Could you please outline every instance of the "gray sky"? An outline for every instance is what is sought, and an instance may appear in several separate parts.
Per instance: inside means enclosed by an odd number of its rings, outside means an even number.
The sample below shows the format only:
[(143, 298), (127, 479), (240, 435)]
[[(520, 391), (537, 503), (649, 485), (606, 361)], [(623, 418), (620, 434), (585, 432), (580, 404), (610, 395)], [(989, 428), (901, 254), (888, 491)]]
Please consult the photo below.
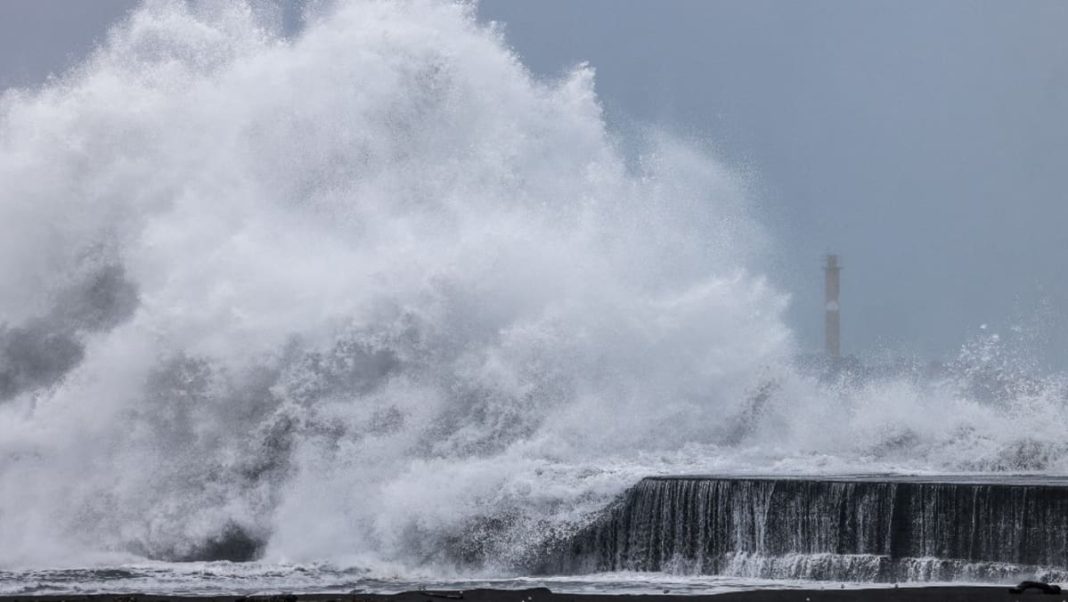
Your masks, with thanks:
[(103, 37), (109, 24), (137, 3), (126, 0), (68, 1), (64, 0), (0, 0), (0, 88), (37, 84), (51, 73), (59, 73), (75, 62), (93, 47), (95, 41)]
[[(597, 87), (613, 125), (627, 131), (655, 123), (712, 146), (719, 157), (758, 178), (760, 214), (778, 240), (771, 277), (795, 296), (790, 319), (805, 347), (818, 348), (821, 329), (821, 254), (837, 250), (843, 261), (843, 346), (846, 353), (911, 352), (926, 358), (947, 358), (984, 323), (1003, 331), (1015, 323), (1037, 335), (1041, 356), (1058, 367), (1068, 367), (1068, 33), (1068, 2), (1033, 0), (1027, 2), (935, 1), (775, 1), (481, 0), (480, 16), (505, 22), (508, 39), (534, 73), (553, 77), (582, 60), (597, 68)], [(1, 0), (0, 5), (0, 86), (32, 85), (75, 61), (132, 2), (126, 1)]]

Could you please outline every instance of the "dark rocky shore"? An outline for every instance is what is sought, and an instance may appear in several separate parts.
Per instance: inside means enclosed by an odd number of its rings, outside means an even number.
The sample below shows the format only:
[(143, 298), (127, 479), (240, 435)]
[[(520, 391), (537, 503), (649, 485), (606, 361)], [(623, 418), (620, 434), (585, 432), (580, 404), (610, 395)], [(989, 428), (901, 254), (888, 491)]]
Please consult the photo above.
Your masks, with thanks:
[(1068, 598), (1064, 595), (1048, 595), (1032, 590), (1017, 594), (1011, 593), (1007, 586), (953, 586), (826, 590), (774, 589), (724, 593), (712, 595), (681, 595), (661, 594), (639, 595), (615, 595), (554, 593), (544, 588), (517, 590), (480, 589), (461, 591), (418, 591), (395, 594), (334, 594), (198, 597), (146, 595), (74, 595), (0, 596), (0, 602), (273, 602), (448, 602), (455, 599), (470, 602), (600, 602), (614, 601), (641, 602), (700, 601), (719, 602), (913, 602), (963, 602), (1004, 601), (1021, 599), (1060, 601)]

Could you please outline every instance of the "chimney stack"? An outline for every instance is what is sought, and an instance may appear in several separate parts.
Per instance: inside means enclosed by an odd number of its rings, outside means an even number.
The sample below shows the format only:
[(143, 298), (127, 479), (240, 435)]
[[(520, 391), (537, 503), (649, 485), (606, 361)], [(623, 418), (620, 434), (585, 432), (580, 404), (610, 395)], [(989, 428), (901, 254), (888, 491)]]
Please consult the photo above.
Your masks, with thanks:
[(825, 274), (825, 347), (828, 356), (833, 359), (838, 359), (840, 355), (840, 350), (839, 275), (841, 268), (838, 263), (838, 255), (829, 253), (826, 257)]

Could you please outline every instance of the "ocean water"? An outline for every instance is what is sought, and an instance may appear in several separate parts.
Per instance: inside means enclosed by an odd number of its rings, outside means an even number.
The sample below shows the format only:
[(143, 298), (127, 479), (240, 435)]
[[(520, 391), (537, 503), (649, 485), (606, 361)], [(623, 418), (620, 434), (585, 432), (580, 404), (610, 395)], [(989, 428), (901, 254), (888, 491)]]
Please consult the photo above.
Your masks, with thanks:
[[(294, 565), (216, 562), (183, 564), (143, 562), (106, 568), (44, 569), (10, 572), (0, 570), (0, 595), (90, 594), (94, 593), (180, 595), (198, 596), (297, 593), (394, 593), (420, 590), (519, 589), (545, 587), (557, 593), (583, 593), (704, 595), (761, 588), (788, 589), (847, 589), (909, 586), (909, 584), (884, 584), (749, 578), (718, 576), (685, 576), (657, 573), (614, 572), (582, 576), (502, 577), (484, 578), (429, 576), (418, 578), (393, 576), (369, 577), (360, 569), (341, 569), (318, 565)], [(946, 585), (950, 583), (928, 582), (923, 585)]]
[[(1065, 384), (1062, 375), (1032, 375), (994, 334), (966, 342), (947, 375), (822, 380), (793, 366), (798, 350), (783, 315), (790, 298), (762, 273), (775, 245), (760, 225), (748, 180), (692, 144), (651, 127), (636, 153), (605, 125), (592, 66), (580, 65), (552, 80), (531, 76), (498, 27), (478, 22), (471, 5), (414, 0), (312, 5), (300, 32), (287, 34), (269, 6), (152, 1), (130, 14), (75, 69), (36, 88), (5, 90), (0, 98), (0, 503), (0, 586), (10, 591), (306, 591), (380, 584), (388, 590), (482, 578), (517, 584), (539, 548), (577, 532), (623, 491), (646, 475), (682, 473), (1015, 472), (1067, 474)], [(651, 587), (742, 583), (726, 578), (615, 574), (553, 581), (561, 587)], [(201, 564), (205, 559), (255, 557), (256, 564)]]

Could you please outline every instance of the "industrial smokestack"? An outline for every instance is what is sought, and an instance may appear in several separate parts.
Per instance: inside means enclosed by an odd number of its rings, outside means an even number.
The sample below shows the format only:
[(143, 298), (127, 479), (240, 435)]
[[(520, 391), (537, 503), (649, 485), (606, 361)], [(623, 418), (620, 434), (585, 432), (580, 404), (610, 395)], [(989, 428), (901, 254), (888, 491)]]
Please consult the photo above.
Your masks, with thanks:
[(837, 360), (840, 356), (840, 350), (839, 275), (841, 269), (838, 263), (838, 256), (834, 254), (826, 255), (825, 278), (825, 348), (828, 356)]

